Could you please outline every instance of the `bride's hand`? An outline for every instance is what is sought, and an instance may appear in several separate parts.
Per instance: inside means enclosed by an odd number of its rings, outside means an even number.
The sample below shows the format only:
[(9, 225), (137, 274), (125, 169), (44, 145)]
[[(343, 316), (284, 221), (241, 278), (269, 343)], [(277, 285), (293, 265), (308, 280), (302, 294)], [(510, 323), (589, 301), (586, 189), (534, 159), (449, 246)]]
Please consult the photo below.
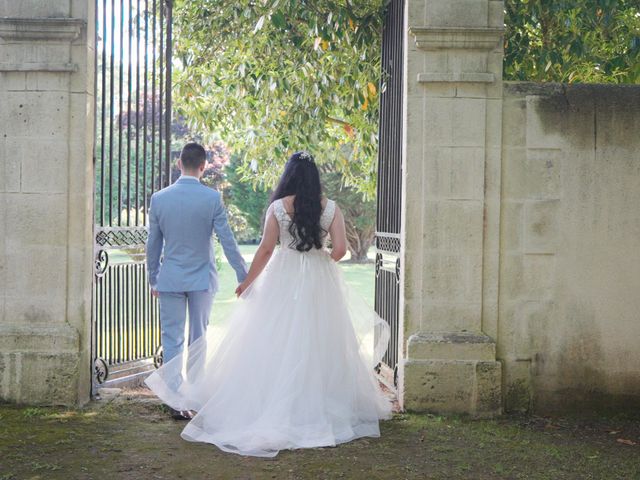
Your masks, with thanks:
[(245, 287), (244, 283), (240, 283), (242, 284), (239, 284), (235, 291), (236, 296), (239, 297), (240, 297), (242, 293), (246, 290), (246, 285)]

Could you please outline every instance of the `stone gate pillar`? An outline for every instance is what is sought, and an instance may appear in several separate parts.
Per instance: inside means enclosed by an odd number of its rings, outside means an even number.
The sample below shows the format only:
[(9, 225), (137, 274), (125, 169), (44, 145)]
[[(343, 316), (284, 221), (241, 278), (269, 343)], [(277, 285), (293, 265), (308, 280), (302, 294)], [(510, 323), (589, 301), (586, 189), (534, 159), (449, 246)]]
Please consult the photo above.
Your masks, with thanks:
[(0, 400), (32, 404), (78, 404), (88, 400), (90, 383), (90, 317), (92, 278), (93, 145), (94, 19), (93, 2), (86, 0), (22, 0), (0, 2)]
[(495, 343), (497, 315), (498, 255), (502, 86), (502, 58), (503, 2), (491, 0), (407, 0), (405, 61), (405, 129), (403, 221), (403, 310), (406, 345), (403, 384), (406, 409), (493, 415), (501, 412), (501, 364), (496, 360)]

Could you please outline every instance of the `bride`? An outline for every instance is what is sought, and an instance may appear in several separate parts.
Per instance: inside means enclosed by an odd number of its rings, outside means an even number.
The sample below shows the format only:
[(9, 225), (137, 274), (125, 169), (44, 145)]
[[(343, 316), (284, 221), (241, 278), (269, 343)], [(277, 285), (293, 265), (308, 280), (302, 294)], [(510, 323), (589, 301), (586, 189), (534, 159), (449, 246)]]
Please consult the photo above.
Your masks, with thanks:
[(389, 417), (392, 406), (381, 392), (374, 370), (389, 342), (389, 326), (360, 298), (351, 294), (336, 263), (345, 255), (347, 245), (343, 215), (334, 201), (323, 198), (318, 170), (312, 156), (306, 152), (297, 152), (289, 158), (266, 214), (264, 233), (246, 280), (235, 290), (242, 300), (228, 318), (224, 335), (212, 327), (182, 355), (174, 358), (148, 377), (146, 383), (165, 403), (178, 410), (193, 410), (198, 412), (181, 433), (184, 440), (214, 444), (223, 451), (252, 456), (273, 457), (282, 449), (332, 446), (358, 438), (380, 436), (378, 420)]

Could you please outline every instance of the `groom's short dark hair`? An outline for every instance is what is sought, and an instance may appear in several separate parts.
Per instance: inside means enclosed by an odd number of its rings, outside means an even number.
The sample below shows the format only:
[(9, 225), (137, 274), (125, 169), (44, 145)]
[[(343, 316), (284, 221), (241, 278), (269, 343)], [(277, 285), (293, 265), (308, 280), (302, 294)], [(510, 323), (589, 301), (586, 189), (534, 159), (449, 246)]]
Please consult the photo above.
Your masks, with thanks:
[(195, 142), (191, 142), (184, 145), (180, 157), (183, 167), (187, 169), (192, 170), (196, 169), (202, 166), (206, 161), (206, 152), (203, 146)]

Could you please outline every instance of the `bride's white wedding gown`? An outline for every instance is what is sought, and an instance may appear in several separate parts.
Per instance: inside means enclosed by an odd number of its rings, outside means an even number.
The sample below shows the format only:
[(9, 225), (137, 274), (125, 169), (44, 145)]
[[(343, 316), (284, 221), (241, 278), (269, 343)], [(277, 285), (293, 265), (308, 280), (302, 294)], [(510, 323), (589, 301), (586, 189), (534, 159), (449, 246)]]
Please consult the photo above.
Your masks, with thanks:
[[(263, 272), (243, 295), (223, 328), (211, 328), (184, 353), (164, 365), (146, 380), (147, 385), (167, 404), (178, 410), (194, 410), (198, 413), (186, 426), (182, 433), (183, 439), (214, 444), (224, 451), (245, 455), (273, 457), (282, 449), (331, 446), (365, 436), (379, 437), (379, 420), (390, 416), (391, 404), (381, 391), (373, 369), (386, 350), (389, 338), (389, 326), (359, 297), (350, 293), (339, 268), (325, 249), (301, 253), (289, 246), (293, 239), (288, 230), (291, 221), (281, 201), (277, 199), (266, 214), (276, 216), (280, 231), (280, 245)], [(335, 203), (329, 199), (321, 217), (321, 227), (328, 232), (335, 212)]]

